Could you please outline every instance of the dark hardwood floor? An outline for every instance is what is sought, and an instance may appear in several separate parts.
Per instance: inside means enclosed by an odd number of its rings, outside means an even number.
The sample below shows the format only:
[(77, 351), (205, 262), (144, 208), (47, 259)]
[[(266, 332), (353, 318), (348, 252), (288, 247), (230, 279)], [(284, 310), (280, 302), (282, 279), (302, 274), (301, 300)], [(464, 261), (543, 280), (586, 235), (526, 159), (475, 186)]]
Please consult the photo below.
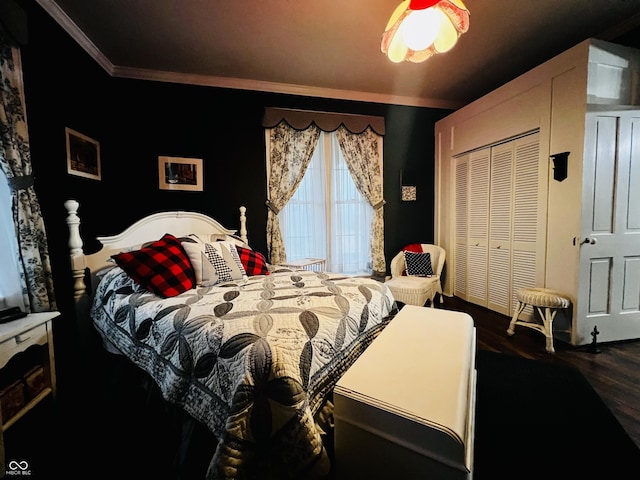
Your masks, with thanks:
[(456, 297), (444, 297), (444, 303), (436, 302), (437, 308), (467, 312), (474, 320), (477, 333), (477, 348), (562, 365), (571, 366), (579, 369), (619, 421), (636, 444), (640, 448), (640, 340), (597, 344), (601, 353), (591, 353), (590, 345), (577, 347), (555, 340), (554, 345), (556, 353), (547, 353), (545, 349), (545, 339), (542, 334), (529, 328), (517, 327), (514, 336), (509, 336), (506, 332), (510, 321), (509, 317), (470, 303)]

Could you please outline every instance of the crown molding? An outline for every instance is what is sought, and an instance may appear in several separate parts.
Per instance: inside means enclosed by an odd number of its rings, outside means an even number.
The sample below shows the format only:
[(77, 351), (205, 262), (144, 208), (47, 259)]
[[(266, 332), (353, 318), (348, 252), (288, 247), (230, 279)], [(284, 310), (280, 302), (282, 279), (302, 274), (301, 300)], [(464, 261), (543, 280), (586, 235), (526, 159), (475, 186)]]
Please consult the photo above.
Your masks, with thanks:
[(114, 66), (108, 59), (79, 28), (53, 0), (36, 0), (39, 5), (80, 45), (109, 75), (113, 75)]
[(321, 98), (396, 105), (455, 110), (463, 106), (461, 103), (437, 99), (433, 99), (359, 91), (337, 89), (236, 78), (205, 75), (188, 74), (118, 66), (112, 63), (53, 0), (35, 0), (110, 76), (114, 77), (223, 88), (286, 94)]
[(286, 94), (313, 97), (374, 103), (393, 104), (411, 106), (454, 110), (463, 106), (459, 102), (455, 102), (432, 99), (358, 91), (326, 88), (311, 86), (216, 76), (189, 74), (114, 66), (112, 75), (116, 77), (203, 86)]

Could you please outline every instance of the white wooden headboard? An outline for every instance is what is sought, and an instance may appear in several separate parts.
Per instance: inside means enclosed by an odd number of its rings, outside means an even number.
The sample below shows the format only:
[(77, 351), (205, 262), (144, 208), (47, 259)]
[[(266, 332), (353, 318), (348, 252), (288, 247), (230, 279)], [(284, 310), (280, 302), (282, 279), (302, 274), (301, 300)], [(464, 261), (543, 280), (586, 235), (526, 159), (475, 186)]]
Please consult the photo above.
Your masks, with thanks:
[[(74, 282), (73, 289), (76, 302), (87, 294), (86, 279), (93, 282), (95, 274), (106, 267), (114, 265), (108, 261), (111, 256), (120, 252), (140, 248), (144, 243), (157, 240), (167, 233), (180, 237), (192, 234), (214, 234), (235, 235), (238, 231), (225, 228), (217, 221), (201, 213), (186, 211), (169, 211), (152, 214), (137, 221), (122, 232), (113, 236), (97, 237), (103, 247), (97, 252), (86, 256), (83, 250), (83, 241), (80, 235), (80, 219), (77, 213), (80, 205), (76, 200), (67, 200), (64, 205), (67, 211), (66, 221), (69, 229), (69, 242), (71, 266)], [(248, 244), (246, 224), (246, 207), (240, 206), (240, 224), (239, 237)]]

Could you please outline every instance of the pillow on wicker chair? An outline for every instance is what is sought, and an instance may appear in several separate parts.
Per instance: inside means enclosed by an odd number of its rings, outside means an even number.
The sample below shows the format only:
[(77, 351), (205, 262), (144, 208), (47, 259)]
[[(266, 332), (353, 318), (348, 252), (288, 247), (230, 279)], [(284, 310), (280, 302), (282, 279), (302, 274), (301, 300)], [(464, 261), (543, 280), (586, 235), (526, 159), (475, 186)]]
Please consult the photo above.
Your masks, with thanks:
[(408, 276), (413, 276), (430, 277), (434, 275), (430, 253), (420, 253), (408, 251), (404, 251), (406, 267), (406, 272)]

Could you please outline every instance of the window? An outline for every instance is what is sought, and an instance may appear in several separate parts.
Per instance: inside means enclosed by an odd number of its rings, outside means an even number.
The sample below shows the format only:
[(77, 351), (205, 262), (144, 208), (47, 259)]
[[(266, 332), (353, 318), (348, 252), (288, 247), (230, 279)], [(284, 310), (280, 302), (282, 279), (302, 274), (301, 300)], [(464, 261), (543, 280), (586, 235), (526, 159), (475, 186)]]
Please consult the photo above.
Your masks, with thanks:
[(352, 274), (371, 274), (372, 269), (371, 260), (370, 235), (373, 213), (373, 209), (357, 189), (346, 164), (335, 133), (322, 132), (310, 163), (300, 184), (292, 198), (278, 215), (288, 259), (292, 260), (309, 257), (326, 259), (328, 271)]
[[(264, 118), (267, 171), (267, 257), (273, 265), (308, 257), (326, 258), (328, 270), (344, 273), (385, 275), (386, 265), (384, 254), (383, 139), (385, 118), (356, 115), (273, 108), (266, 108)], [(311, 232), (325, 228), (324, 235)], [(322, 208), (322, 213), (314, 213), (312, 208)], [(305, 205), (295, 210), (296, 202)], [(282, 229), (288, 229), (288, 241)], [(294, 201), (285, 212), (294, 195)], [(308, 166), (315, 159), (313, 168)], [(305, 186), (299, 187), (305, 178)]]
[(0, 169), (0, 252), (2, 252), (2, 268), (0, 268), (0, 308), (6, 308), (9, 306), (17, 306), (24, 309), (24, 304), (22, 294), (18, 263), (18, 259), (16, 258), (17, 246), (15, 235), (15, 229), (12, 218), (11, 209), (11, 196), (6, 177), (6, 175)]

